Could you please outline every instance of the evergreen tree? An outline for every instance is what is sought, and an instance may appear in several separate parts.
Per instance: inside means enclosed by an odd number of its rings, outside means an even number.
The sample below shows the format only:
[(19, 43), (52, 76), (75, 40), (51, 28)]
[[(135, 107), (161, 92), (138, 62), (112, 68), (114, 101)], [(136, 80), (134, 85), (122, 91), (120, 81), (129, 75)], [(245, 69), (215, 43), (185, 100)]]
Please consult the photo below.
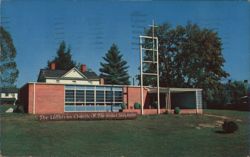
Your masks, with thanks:
[(120, 53), (117, 46), (114, 43), (103, 58), (106, 63), (99, 63), (101, 64), (101, 68), (99, 70), (101, 73), (100, 77), (104, 78), (105, 83), (108, 84), (126, 85), (130, 84), (129, 80), (129, 76), (127, 70), (128, 69), (127, 62), (121, 58), (123, 57)]
[(12, 39), (10, 34), (1, 26), (0, 29), (0, 86), (3, 87), (12, 87), (16, 86), (14, 85), (18, 77), (19, 72), (15, 61), (16, 54), (16, 50)]
[(66, 45), (64, 41), (62, 41), (57, 51), (57, 55), (53, 60), (49, 61), (48, 60), (47, 66), (48, 70), (50, 68), (50, 64), (53, 63), (57, 64), (56, 65), (56, 69), (59, 70), (69, 70), (74, 67), (76, 66), (76, 64), (72, 59), (71, 49), (69, 48), (68, 47), (66, 52)]

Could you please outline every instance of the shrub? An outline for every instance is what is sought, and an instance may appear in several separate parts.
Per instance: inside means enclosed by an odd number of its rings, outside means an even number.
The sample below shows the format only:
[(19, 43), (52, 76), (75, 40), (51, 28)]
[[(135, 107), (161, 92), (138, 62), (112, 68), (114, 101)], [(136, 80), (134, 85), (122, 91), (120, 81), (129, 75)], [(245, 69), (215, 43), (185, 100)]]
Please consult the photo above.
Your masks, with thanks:
[(179, 107), (175, 107), (174, 109), (174, 113), (177, 114), (181, 113), (180, 112), (180, 108)]
[(122, 103), (121, 106), (122, 111), (123, 110), (127, 108), (127, 104), (126, 103)]
[(151, 106), (155, 109), (158, 107), (157, 101), (154, 101)]
[(134, 109), (141, 109), (141, 104), (137, 102), (134, 104)]
[(231, 121), (229, 121), (225, 120), (222, 126), (224, 132), (227, 133), (232, 133), (236, 131), (237, 129), (238, 131), (238, 126), (235, 122)]
[(16, 113), (25, 113), (23, 105), (17, 105), (13, 112)]

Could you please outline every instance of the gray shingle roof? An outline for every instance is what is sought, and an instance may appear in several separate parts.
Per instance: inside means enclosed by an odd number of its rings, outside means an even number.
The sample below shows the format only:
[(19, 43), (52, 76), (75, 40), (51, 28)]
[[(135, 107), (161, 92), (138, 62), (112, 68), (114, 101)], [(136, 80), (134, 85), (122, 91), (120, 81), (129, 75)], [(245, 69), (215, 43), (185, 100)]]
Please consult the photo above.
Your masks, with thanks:
[[(43, 82), (45, 78), (50, 77), (55, 78), (59, 78), (61, 77), (69, 71), (71, 70), (57, 70), (45, 69), (41, 69), (39, 74), (38, 79), (37, 81), (39, 82)], [(87, 71), (83, 73), (82, 74), (86, 77), (88, 78), (86, 79), (99, 79), (99, 78), (95, 72)], [(72, 79), (74, 79), (73, 77)]]
[(18, 93), (18, 89), (16, 88), (0, 88), (0, 93)]

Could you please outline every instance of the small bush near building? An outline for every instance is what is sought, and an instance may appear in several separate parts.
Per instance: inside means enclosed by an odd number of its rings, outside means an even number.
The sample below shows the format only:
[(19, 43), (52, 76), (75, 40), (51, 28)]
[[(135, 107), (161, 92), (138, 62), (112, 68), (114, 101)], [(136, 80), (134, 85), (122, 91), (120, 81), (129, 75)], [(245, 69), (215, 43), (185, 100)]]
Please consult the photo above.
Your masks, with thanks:
[(238, 130), (238, 126), (235, 122), (231, 121), (229, 121), (225, 120), (222, 126), (224, 132), (227, 133), (232, 133)]
[(127, 104), (126, 103), (122, 103), (121, 106), (122, 111), (123, 110), (127, 108)]
[(25, 113), (23, 105), (17, 105), (17, 106), (14, 110), (13, 112), (16, 113)]
[(174, 112), (175, 114), (179, 114), (180, 112), (180, 108), (179, 107), (175, 107)]
[(134, 104), (134, 109), (141, 109), (141, 104), (137, 102)]
[(155, 109), (159, 106), (158, 105), (157, 101), (154, 101), (151, 106)]

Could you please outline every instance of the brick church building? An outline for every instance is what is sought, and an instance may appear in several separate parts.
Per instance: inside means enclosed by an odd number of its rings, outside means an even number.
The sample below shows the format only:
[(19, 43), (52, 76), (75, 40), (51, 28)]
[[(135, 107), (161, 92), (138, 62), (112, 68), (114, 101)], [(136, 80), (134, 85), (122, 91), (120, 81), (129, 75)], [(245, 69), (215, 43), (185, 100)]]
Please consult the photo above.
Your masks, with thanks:
[(186, 88), (160, 88), (160, 105), (158, 109), (153, 104), (156, 99), (156, 89), (152, 87), (144, 87), (144, 104), (142, 104), (142, 109), (135, 109), (133, 104), (141, 102), (140, 86), (114, 85), (105, 84), (104, 80), (98, 77), (96, 73), (91, 71), (87, 71), (86, 65), (81, 65), (80, 70), (73, 68), (69, 70), (56, 70), (55, 66), (52, 62), (50, 69), (41, 69), (38, 77), (37, 82), (30, 82), (25, 84), (19, 91), (19, 102), (24, 108), (27, 113), (34, 114), (49, 114), (56, 113), (79, 112), (119, 112), (122, 103), (125, 103), (127, 107), (123, 112), (136, 112), (140, 115), (144, 110), (143, 114), (149, 114), (166, 113), (164, 112), (172, 113), (175, 107), (179, 107), (183, 113), (202, 113), (202, 89)]

